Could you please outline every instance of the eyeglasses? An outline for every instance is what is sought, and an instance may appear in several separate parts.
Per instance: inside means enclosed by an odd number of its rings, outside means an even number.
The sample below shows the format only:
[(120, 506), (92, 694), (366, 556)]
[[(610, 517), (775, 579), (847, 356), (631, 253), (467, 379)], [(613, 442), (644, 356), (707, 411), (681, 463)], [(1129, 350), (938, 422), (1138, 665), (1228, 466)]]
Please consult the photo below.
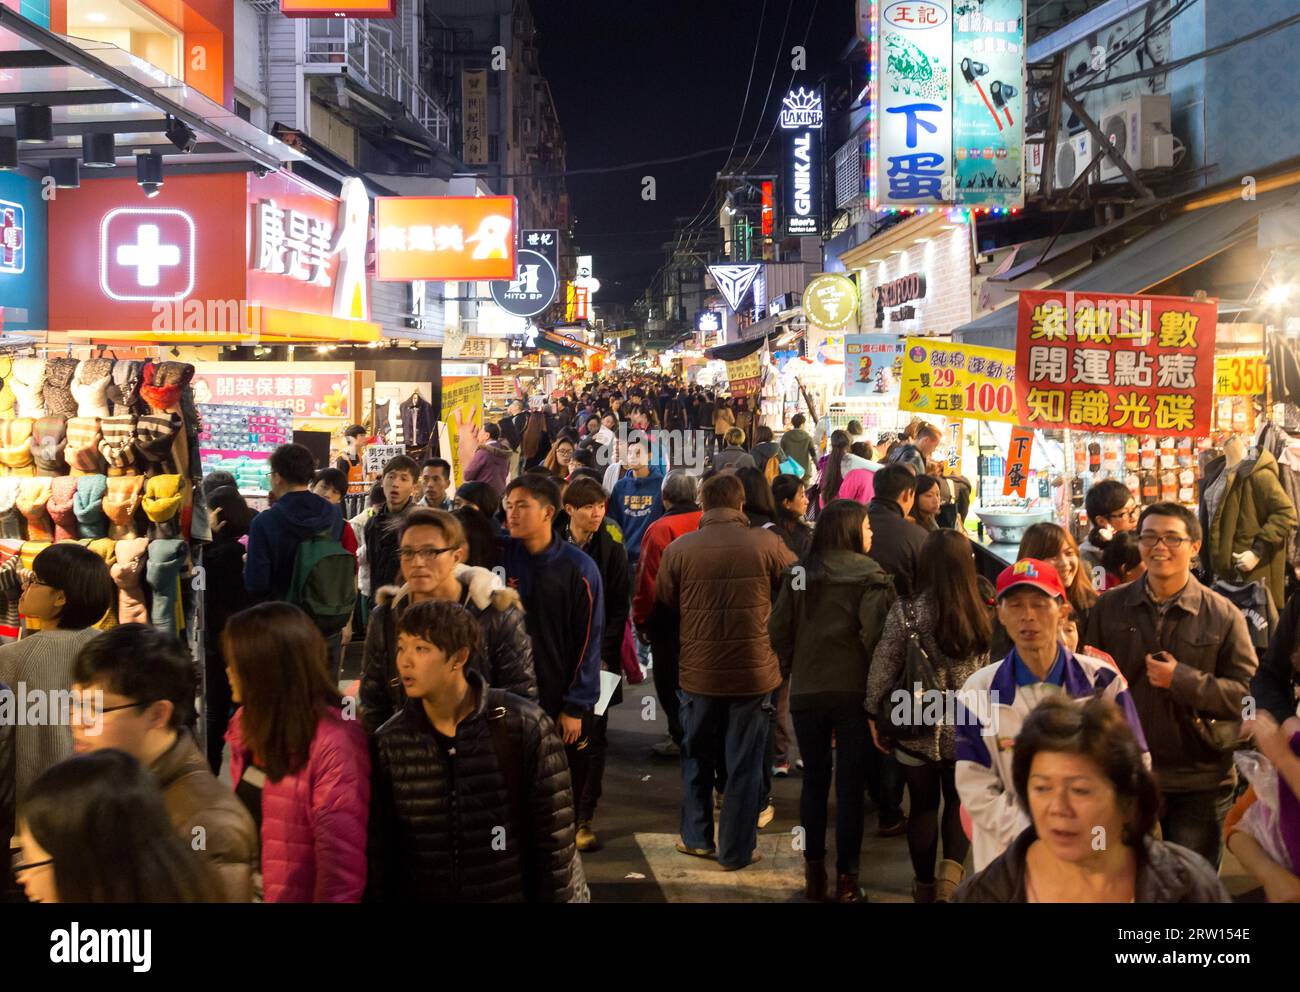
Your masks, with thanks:
[(1141, 511), (1139, 507), (1134, 506), (1108, 515), (1107, 519), (1135, 520), (1139, 518)]
[(1143, 549), (1151, 550), (1162, 543), (1171, 550), (1177, 550), (1187, 543), (1191, 543), (1191, 538), (1174, 535), (1167, 535), (1163, 536), (1151, 534), (1142, 534), (1137, 541)]
[(22, 872), (29, 871), (52, 864), (54, 859), (50, 858), (39, 861), (23, 863), (21, 852), (14, 852), (11, 857), (11, 870), (15, 876)]
[(96, 706), (92, 698), (83, 697), (80, 702), (75, 708), (83, 721), (95, 722), (100, 717), (107, 714), (128, 709), (143, 708), (150, 706), (151, 702), (138, 701), (100, 708)]
[(399, 552), (400, 559), (404, 562), (412, 562), (427, 558), (433, 560), (448, 552), (456, 549), (452, 547), (440, 548), (430, 546), (419, 548), (402, 548)]

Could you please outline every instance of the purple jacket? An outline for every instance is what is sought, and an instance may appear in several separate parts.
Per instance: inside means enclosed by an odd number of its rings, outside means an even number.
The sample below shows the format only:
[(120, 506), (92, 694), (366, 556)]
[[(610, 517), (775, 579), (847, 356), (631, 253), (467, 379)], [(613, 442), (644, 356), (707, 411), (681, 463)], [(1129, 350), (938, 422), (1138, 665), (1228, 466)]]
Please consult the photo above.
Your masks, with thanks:
[[(508, 480), (511, 451), (507, 445), (499, 442), (494, 442), (479, 448), (471, 458), (463, 473), (463, 482), (477, 481), (490, 485), (498, 497), (503, 496)], [(495, 512), (495, 508), (483, 507), (483, 511), (489, 516)]]
[[(338, 711), (331, 710), (318, 724), (305, 767), (273, 783), (267, 779), (262, 796), (261, 853), (265, 903), (361, 902), (367, 875), (366, 849), (370, 794), (370, 759), (366, 736), (358, 722), (345, 720)], [(242, 742), (242, 707), (234, 714), (225, 736), (231, 748), (231, 780), (238, 784), (249, 759)]]

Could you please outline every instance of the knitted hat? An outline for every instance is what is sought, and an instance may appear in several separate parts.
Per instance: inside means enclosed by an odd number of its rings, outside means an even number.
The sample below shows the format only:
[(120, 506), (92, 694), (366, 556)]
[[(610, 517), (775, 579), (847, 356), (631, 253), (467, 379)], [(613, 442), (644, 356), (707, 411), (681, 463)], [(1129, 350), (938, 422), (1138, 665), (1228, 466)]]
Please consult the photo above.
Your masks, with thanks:
[(103, 510), (110, 523), (110, 535), (119, 538), (135, 536), (134, 517), (139, 505), (145, 479), (140, 476), (123, 476), (107, 478), (107, 491), (102, 504)]
[(152, 411), (161, 412), (173, 409), (179, 404), (182, 390), (192, 379), (195, 371), (193, 366), (186, 363), (169, 361), (156, 364), (150, 363), (145, 366), (140, 389), (141, 398), (146, 401)]
[(66, 417), (52, 415), (37, 419), (33, 427), (31, 446), (38, 475), (57, 476), (66, 474), (69, 469), (64, 457), (66, 445)]
[(67, 421), (67, 445), (64, 455), (74, 474), (95, 474), (101, 472), (103, 468), (99, 445), (101, 439), (100, 420), (97, 416), (80, 416)]
[(47, 359), (44, 386), (44, 403), (48, 413), (66, 418), (77, 415), (77, 402), (71, 391), (71, 385), (79, 363), (76, 359), (65, 357)]
[(115, 362), (111, 359), (101, 358), (87, 360), (80, 363), (71, 387), (72, 393), (78, 405), (77, 415), (81, 417), (107, 417), (112, 413), (107, 394), (108, 388), (112, 381), (112, 371)]
[(93, 539), (83, 539), (81, 543), (104, 560), (107, 565), (112, 566), (116, 560), (116, 555), (115, 551), (117, 542), (111, 539), (102, 537)]
[(54, 524), (56, 541), (79, 539), (78, 523), (74, 510), (74, 503), (78, 479), (68, 476), (52, 479), (51, 492), (47, 505), (47, 510)]
[(112, 370), (112, 381), (106, 393), (114, 416), (137, 413), (136, 406), (138, 401), (143, 365), (139, 360), (117, 361)]
[(0, 388), (0, 416), (8, 417), (14, 415), (16, 399), (9, 381), (12, 375), (12, 357), (6, 354), (0, 354), (0, 380), (3, 384)]
[(18, 416), (35, 419), (45, 414), (43, 392), (46, 363), (44, 359), (34, 358), (20, 358), (13, 361), (13, 371), (9, 382), (15, 395)]
[(147, 475), (174, 473), (175, 467), (172, 458), (172, 450), (176, 435), (182, 425), (181, 418), (175, 413), (151, 413), (138, 418), (135, 433), (135, 447), (140, 464)]
[(168, 539), (180, 536), (178, 513), (184, 498), (182, 477), (178, 475), (158, 475), (148, 479), (142, 501), (142, 506), (151, 523), (149, 536), (154, 539)]
[(154, 626), (173, 634), (183, 628), (182, 603), (180, 584), (180, 574), (186, 559), (186, 543), (179, 539), (160, 539), (151, 541), (148, 548), (146, 578), (152, 594), (150, 619)]
[(16, 505), (27, 521), (27, 530), (29, 542), (53, 542), (53, 525), (46, 508), (51, 494), (51, 479), (47, 477), (22, 478)]
[(32, 432), (34, 424), (33, 419), (20, 417), (0, 422), (0, 465), (5, 473), (11, 475), (34, 475), (31, 447)]
[(148, 538), (131, 538), (118, 541), (115, 548), (115, 562), (110, 568), (110, 573), (119, 590), (118, 619), (120, 623), (148, 623), (149, 615), (145, 602), (144, 582), (146, 559), (149, 543)]
[(108, 479), (102, 475), (87, 475), (77, 478), (76, 495), (74, 499), (74, 512), (78, 520), (80, 533), (88, 538), (103, 538), (107, 536), (108, 522), (102, 506), (107, 490)]
[(46, 540), (31, 539), (24, 542), (19, 551), (23, 570), (32, 570), (35, 558), (53, 542)]
[(25, 537), (25, 521), (15, 505), (21, 480), (15, 477), (0, 478), (0, 539), (21, 539)]
[(101, 438), (98, 448), (111, 470), (115, 470), (119, 473), (132, 468), (135, 463), (135, 452), (134, 445), (136, 421), (135, 415), (128, 413), (122, 413), (100, 420)]

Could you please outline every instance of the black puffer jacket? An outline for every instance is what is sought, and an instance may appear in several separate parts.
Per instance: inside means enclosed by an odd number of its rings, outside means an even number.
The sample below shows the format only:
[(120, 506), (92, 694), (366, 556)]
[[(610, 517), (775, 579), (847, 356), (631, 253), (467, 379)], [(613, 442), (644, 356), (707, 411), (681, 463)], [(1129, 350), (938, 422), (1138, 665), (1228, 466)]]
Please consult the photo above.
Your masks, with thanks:
[[(475, 711), (458, 725), (453, 748), (443, 751), (419, 700), (410, 700), (372, 739), (373, 783), (367, 899), (388, 902), (572, 902), (586, 899), (586, 888), (576, 851), (572, 788), (563, 745), (548, 716), (535, 704), (487, 686), (476, 671), (466, 675), (479, 700)], [(512, 810), (505, 768), (493, 734), (493, 719), (505, 719), (511, 756), (518, 771), (520, 810)]]
[[(490, 685), (534, 701), (538, 698), (532, 647), (518, 594), (511, 589), (493, 588), (495, 576), (486, 569), (461, 566), (457, 574), (463, 590), (462, 602), (480, 623), (481, 647), (466, 668), (479, 672)], [(376, 593), (378, 605), (368, 623), (364, 655), (365, 661), (360, 689), (361, 721), (365, 730), (371, 734), (404, 705), (406, 698), (396, 671), (397, 620), (409, 601), (404, 587), (387, 586)]]

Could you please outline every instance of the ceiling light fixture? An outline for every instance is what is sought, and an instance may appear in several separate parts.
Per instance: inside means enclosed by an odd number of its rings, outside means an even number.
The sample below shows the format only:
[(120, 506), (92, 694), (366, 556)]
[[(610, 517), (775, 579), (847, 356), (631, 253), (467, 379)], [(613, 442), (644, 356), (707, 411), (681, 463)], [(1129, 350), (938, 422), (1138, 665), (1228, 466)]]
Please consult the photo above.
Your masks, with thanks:
[(137, 183), (148, 198), (156, 197), (164, 184), (163, 157), (159, 152), (136, 153)]
[(83, 135), (82, 140), (82, 163), (89, 168), (113, 168), (116, 164), (115, 136), (111, 133), (90, 132)]
[(0, 170), (15, 170), (19, 167), (17, 139), (11, 137), (6, 137), (0, 136)]
[(45, 143), (53, 140), (51, 107), (38, 105), (21, 105), (14, 108), (16, 137), (20, 143)]
[(55, 189), (76, 189), (80, 187), (80, 160), (74, 157), (51, 158), (49, 165), (50, 175), (54, 180)]
[(167, 125), (164, 132), (169, 141), (180, 151), (187, 154), (192, 152), (197, 143), (197, 137), (192, 128), (175, 117), (168, 115), (167, 120)]

